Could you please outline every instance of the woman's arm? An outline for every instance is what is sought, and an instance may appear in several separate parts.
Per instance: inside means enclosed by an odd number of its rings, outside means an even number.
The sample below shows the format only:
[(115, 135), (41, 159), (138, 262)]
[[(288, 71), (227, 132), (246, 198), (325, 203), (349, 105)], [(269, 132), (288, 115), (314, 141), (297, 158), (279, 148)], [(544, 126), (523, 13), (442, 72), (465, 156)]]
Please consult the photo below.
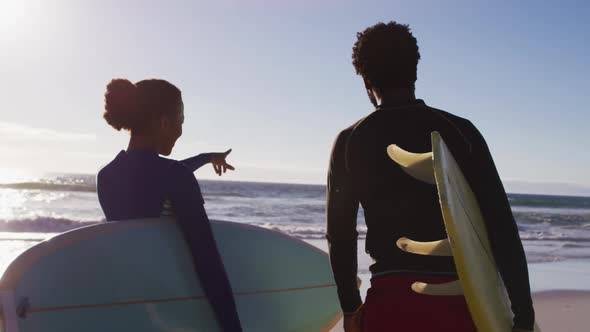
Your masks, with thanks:
[(221, 174), (226, 172), (227, 169), (234, 170), (236, 169), (225, 161), (230, 152), (231, 153), (232, 149), (230, 149), (225, 152), (205, 153), (200, 154), (196, 156), (180, 161), (183, 164), (192, 172), (194, 172), (201, 167), (207, 163), (211, 162), (216, 173), (221, 176)]
[(183, 165), (191, 171), (194, 172), (201, 167), (206, 164), (212, 161), (212, 157), (213, 153), (203, 153), (196, 156), (189, 158), (180, 161)]
[(184, 235), (191, 252), (196, 271), (200, 279), (201, 285), (216, 315), (220, 325), (224, 331), (242, 331), (230, 284), (217, 247), (206, 212), (203, 205), (204, 201), (197, 181), (191, 171), (179, 163), (174, 163), (173, 170), (171, 175), (172, 181), (169, 181), (170, 187), (168, 195), (177, 218), (177, 222)]

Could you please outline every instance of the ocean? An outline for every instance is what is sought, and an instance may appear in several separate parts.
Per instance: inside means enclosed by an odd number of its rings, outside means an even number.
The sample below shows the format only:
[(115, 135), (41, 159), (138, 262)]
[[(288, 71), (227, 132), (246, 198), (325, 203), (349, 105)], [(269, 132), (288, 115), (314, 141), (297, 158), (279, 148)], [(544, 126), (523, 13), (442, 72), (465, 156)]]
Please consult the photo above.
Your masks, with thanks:
[[(42, 240), (55, 234), (94, 223), (105, 222), (97, 199), (94, 175), (66, 174), (53, 174), (36, 178), (23, 178), (0, 182), (0, 272), (22, 251)], [(245, 223), (273, 229), (307, 241), (323, 240), (325, 232), (325, 186), (319, 185), (285, 184), (201, 180), (200, 184), (206, 202), (205, 207), (210, 218)], [(557, 196), (545, 195), (509, 194), (509, 198), (521, 235), (529, 263), (548, 262), (590, 258), (590, 197)], [(361, 239), (365, 237), (366, 229), (360, 209), (358, 227)]]

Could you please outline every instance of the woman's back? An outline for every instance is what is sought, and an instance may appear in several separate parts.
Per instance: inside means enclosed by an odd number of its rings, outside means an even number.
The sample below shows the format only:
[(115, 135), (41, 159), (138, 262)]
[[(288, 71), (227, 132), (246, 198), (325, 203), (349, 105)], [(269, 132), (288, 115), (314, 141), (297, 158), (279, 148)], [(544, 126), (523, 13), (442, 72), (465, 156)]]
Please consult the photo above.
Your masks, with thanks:
[[(166, 201), (178, 196), (193, 196), (197, 203), (203, 204), (203, 199), (200, 192), (198, 184), (190, 172), (180, 162), (158, 156), (154, 151), (148, 151), (135, 150), (130, 152), (122, 151), (108, 164), (99, 171), (97, 178), (97, 188), (99, 200), (108, 221), (130, 219), (159, 217), (162, 213)], [(190, 192), (179, 192), (184, 186), (175, 186), (171, 184), (188, 181), (195, 184)]]

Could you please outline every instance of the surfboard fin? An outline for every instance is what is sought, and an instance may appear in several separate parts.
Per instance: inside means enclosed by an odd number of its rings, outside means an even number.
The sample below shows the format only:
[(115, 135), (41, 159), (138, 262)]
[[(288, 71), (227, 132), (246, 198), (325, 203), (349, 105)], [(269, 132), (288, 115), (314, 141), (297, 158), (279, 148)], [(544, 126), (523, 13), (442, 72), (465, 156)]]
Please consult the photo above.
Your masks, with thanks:
[(401, 237), (403, 238), (398, 239), (396, 243), (398, 247), (403, 251), (414, 254), (422, 255), (441, 256), (452, 256), (451, 246), (448, 238), (436, 241), (426, 242), (421, 242), (412, 240), (405, 237)]
[(421, 282), (417, 282), (413, 283), (411, 287), (413, 291), (420, 294), (438, 296), (450, 296), (463, 295), (463, 290), (459, 280), (455, 280), (450, 282), (438, 284), (432, 284)]
[[(396, 243), (399, 248), (404, 251), (413, 254), (435, 256), (452, 256), (452, 252), (449, 238), (436, 241), (426, 242), (421, 242), (402, 237)], [(413, 291), (421, 294), (442, 296), (449, 295), (463, 295), (463, 291), (461, 286), (459, 280), (440, 284), (430, 284), (422, 282), (414, 282), (411, 287)]]
[(394, 144), (387, 146), (387, 152), (390, 158), (400, 166), (404, 172), (418, 180), (431, 184), (436, 184), (433, 167), (433, 152), (421, 153), (412, 153), (405, 150)]
[[(433, 156), (433, 152), (421, 153), (415, 153), (409, 152), (394, 144), (387, 146), (388, 156), (401, 167), (404, 172), (416, 179), (423, 182), (436, 185), (436, 181), (434, 173)], [(426, 242), (421, 242), (402, 237), (396, 243), (399, 248), (406, 252), (422, 255), (441, 256), (452, 256), (451, 246), (448, 238), (436, 241)], [(421, 282), (414, 282), (411, 287), (413, 291), (420, 294), (440, 296), (459, 295), (463, 295), (463, 290), (459, 280), (438, 284), (432, 284)]]

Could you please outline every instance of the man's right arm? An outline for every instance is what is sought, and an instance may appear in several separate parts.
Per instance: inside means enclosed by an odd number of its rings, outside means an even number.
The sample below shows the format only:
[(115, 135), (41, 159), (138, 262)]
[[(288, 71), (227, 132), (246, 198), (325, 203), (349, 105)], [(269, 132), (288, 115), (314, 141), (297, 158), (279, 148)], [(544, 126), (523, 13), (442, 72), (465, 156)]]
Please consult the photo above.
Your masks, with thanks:
[(505, 191), (490, 152), (484, 138), (470, 122), (467, 127), (472, 145), (472, 151), (469, 162), (472, 167), (466, 170), (471, 185), (485, 220), (490, 242), (495, 260), (508, 293), (514, 315), (514, 327), (532, 331), (535, 319), (530, 290), (527, 261), (516, 223)]
[(351, 177), (346, 167), (346, 147), (349, 131), (343, 131), (337, 138), (333, 146), (328, 173), (327, 190), (327, 237), (329, 248), (330, 260), (342, 309), (345, 314), (353, 314), (361, 307), (362, 303), (357, 284), (357, 240), (358, 234), (356, 227), (359, 201), (353, 189)]

